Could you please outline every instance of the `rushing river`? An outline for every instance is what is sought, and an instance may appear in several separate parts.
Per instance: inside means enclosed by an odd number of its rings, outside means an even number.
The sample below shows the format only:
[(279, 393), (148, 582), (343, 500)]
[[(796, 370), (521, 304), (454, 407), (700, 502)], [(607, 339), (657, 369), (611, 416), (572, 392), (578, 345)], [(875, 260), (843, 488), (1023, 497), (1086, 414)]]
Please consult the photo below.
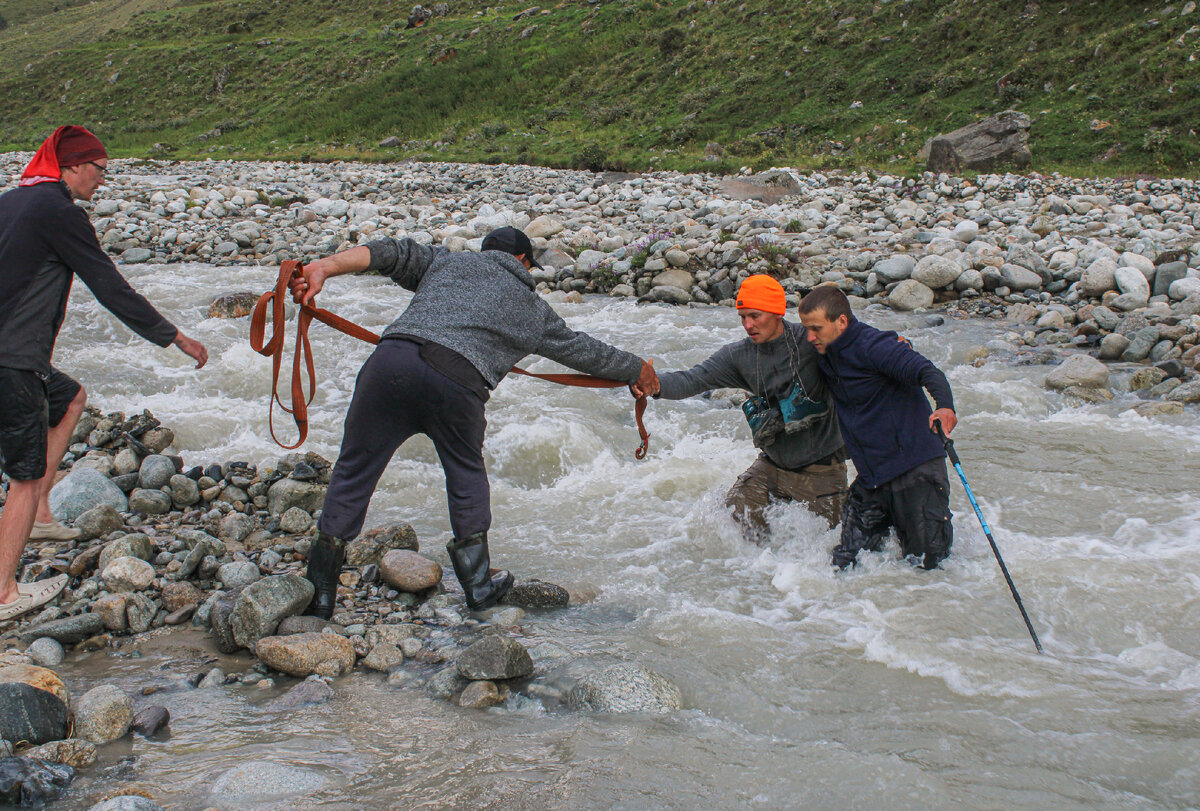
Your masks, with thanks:
[[(944, 572), (919, 572), (898, 559), (895, 547), (836, 577), (827, 562), (836, 535), (799, 506), (778, 508), (770, 547), (747, 545), (721, 507), (723, 492), (755, 456), (740, 410), (700, 398), (650, 404), (651, 454), (636, 462), (632, 401), (623, 391), (599, 393), (509, 377), (492, 396), (485, 451), (493, 487), (493, 558), (521, 575), (542, 577), (596, 597), (566, 611), (528, 617), (527, 632), (584, 653), (641, 663), (680, 685), (687, 709), (669, 717), (601, 716), (545, 709), (525, 699), (494, 711), (465, 710), (361, 670), (338, 681), (333, 702), (283, 715), (264, 710), (265, 691), (243, 686), (156, 694), (172, 713), (170, 740), (114, 743), (58, 807), (81, 808), (121, 787), (140, 786), (169, 808), (205, 809), (215, 776), (246, 760), (271, 760), (316, 769), (326, 785), (302, 796), (240, 808), (314, 808), (1192, 808), (1200, 804), (1200, 640), (1196, 620), (1200, 582), (1199, 422), (1196, 412), (1145, 420), (1127, 409), (1137, 400), (1124, 393), (1105, 406), (1076, 406), (1040, 385), (1048, 369), (993, 359), (975, 369), (966, 352), (1005, 331), (1000, 323), (972, 321), (926, 327), (924, 317), (870, 309), (866, 321), (900, 330), (949, 374), (962, 420), (955, 436), (965, 468), (1048, 654), (1037, 655), (960, 485), (952, 481), (955, 546)], [(218, 292), (268, 289), (275, 269), (183, 265), (125, 267), (134, 284), (211, 351), (210, 365), (197, 373), (176, 349), (161, 350), (131, 335), (77, 283), (55, 363), (82, 380), (102, 410), (151, 411), (175, 431), (186, 464), (242, 459), (269, 464), (281, 454), (266, 430), (269, 362), (250, 351), (247, 320), (205, 320), (207, 305)], [(658, 307), (599, 297), (556, 307), (572, 326), (654, 359), (659, 369), (685, 368), (742, 334), (732, 310)], [(380, 484), (366, 526), (407, 519), (431, 551), (449, 539), (442, 475), (431, 443), (419, 436), (400, 449)], [(192, 632), (143, 645), (143, 659), (74, 654), (61, 670), (76, 696), (103, 680), (131, 691), (204, 668), (201, 634)], [(316, 324), (312, 334), (320, 381), (307, 448), (334, 459), (356, 372), (371, 348)], [(320, 303), (375, 330), (387, 325), (410, 295), (376, 276), (331, 281)], [(556, 369), (549, 361), (529, 359), (534, 370)], [(235, 673), (251, 660), (224, 659)]]

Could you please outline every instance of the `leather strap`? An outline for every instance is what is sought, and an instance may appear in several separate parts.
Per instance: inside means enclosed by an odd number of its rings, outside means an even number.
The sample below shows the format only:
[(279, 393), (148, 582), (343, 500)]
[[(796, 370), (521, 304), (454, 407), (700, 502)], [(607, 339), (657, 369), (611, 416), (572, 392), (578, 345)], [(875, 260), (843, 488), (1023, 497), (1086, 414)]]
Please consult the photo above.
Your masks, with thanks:
[[(308, 304), (300, 306), (292, 368), (290, 409), (279, 397), (277, 388), (283, 358), (285, 321), (284, 305), (291, 279), (302, 274), (303, 266), (299, 261), (286, 261), (281, 264), (276, 286), (260, 297), (251, 315), (250, 342), (255, 352), (272, 359), (272, 379), (269, 427), (273, 440), (285, 449), (296, 449), (307, 439), (308, 427), (307, 409), (315, 393), (315, 368), (307, 331), (312, 321), (316, 320), (350, 336), (372, 344), (379, 344), (380, 336), (327, 310)], [(627, 386), (624, 382), (575, 373), (533, 373), (513, 366), (511, 372), (563, 385), (590, 388), (617, 388)], [(286, 412), (293, 415), (299, 434), (298, 441), (290, 446), (281, 442), (274, 431), (273, 412), (276, 404)], [(646, 397), (641, 397), (636, 400), (635, 415), (641, 443), (635, 454), (636, 459), (644, 458), (648, 448), (649, 434), (644, 425), (643, 418), (646, 408)], [(271, 311), (272, 334), (270, 340), (265, 340), (268, 307)], [(304, 390), (302, 362), (308, 378), (307, 396)]]

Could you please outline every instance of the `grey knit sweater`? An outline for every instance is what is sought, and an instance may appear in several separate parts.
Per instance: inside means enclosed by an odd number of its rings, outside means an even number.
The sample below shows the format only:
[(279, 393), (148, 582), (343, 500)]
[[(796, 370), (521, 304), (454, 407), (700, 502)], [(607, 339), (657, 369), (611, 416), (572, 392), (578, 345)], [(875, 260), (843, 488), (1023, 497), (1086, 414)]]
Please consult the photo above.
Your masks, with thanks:
[(587, 374), (633, 383), (638, 378), (643, 360), (571, 328), (535, 291), (535, 281), (519, 260), (507, 253), (492, 251), (476, 254), (418, 244), (410, 239), (386, 238), (369, 242), (370, 270), (378, 271), (415, 294), (407, 309), (384, 331), (384, 335), (407, 334), (435, 342), (463, 355), (481, 374), (490, 388), (494, 388), (514, 364), (529, 354), (541, 355)]
[(791, 391), (794, 379), (798, 378), (810, 398), (829, 403), (829, 413), (810, 429), (793, 434), (781, 434), (775, 442), (762, 451), (774, 465), (786, 469), (797, 469), (825, 457), (843, 447), (832, 400), (818, 368), (816, 351), (806, 340), (804, 327), (794, 322), (784, 321), (785, 333), (775, 340), (758, 346), (749, 338), (723, 346), (706, 360), (688, 370), (660, 373), (661, 398), (672, 400), (682, 399), (716, 388), (740, 388), (765, 397), (774, 405)]

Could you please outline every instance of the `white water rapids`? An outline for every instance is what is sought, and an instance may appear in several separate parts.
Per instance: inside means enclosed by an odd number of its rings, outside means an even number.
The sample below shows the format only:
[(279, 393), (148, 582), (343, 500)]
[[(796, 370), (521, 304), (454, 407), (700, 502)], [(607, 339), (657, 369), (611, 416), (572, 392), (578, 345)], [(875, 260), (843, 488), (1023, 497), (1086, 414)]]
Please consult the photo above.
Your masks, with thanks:
[[(897, 559), (896, 546), (837, 577), (827, 563), (836, 535), (798, 505), (776, 509), (771, 547), (747, 545), (721, 507), (724, 491), (755, 456), (741, 411), (703, 399), (650, 404), (651, 453), (636, 462), (632, 401), (623, 390), (599, 393), (509, 377), (492, 396), (485, 451), (493, 489), (493, 561), (597, 596), (585, 605), (526, 619), (529, 636), (660, 671), (681, 686), (687, 709), (669, 717), (603, 716), (546, 710), (526, 700), (494, 711), (465, 710), (362, 670), (338, 681), (333, 702), (283, 715), (265, 711), (262, 691), (244, 686), (156, 695), (172, 712), (172, 738), (110, 746), (59, 806), (77, 808), (130, 783), (147, 788), (166, 808), (206, 808), (215, 776), (254, 758), (303, 765), (325, 777), (324, 789), (255, 808), (1056, 808), (1191, 808), (1200, 804), (1200, 638), (1196, 626), (1200, 577), (1199, 421), (1196, 412), (1146, 419), (1126, 410), (1137, 400), (1125, 393), (1108, 405), (1075, 406), (1040, 385), (1049, 368), (991, 359), (978, 369), (965, 363), (967, 351), (1004, 331), (998, 322), (948, 322), (939, 327), (874, 308), (860, 314), (870, 323), (899, 329), (948, 374), (962, 419), (954, 437), (968, 475), (1048, 654), (1038, 656), (952, 469), (955, 546), (943, 572), (919, 572)], [(186, 465), (241, 459), (269, 465), (282, 454), (266, 431), (270, 362), (250, 351), (247, 320), (204, 319), (216, 293), (270, 288), (275, 268), (125, 266), (124, 274), (187, 333), (207, 343), (212, 360), (198, 373), (176, 349), (158, 349), (132, 335), (77, 284), (56, 352), (55, 364), (81, 380), (101, 410), (151, 411), (175, 432)], [(660, 371), (689, 366), (742, 334), (732, 310), (649, 307), (600, 297), (556, 306), (571, 326), (654, 359)], [(443, 480), (431, 443), (419, 436), (397, 453), (375, 496), (366, 526), (406, 519), (431, 551), (449, 539)], [(311, 331), (320, 382), (306, 448), (334, 459), (356, 372), (371, 348), (315, 323)], [(198, 653), (150, 647), (140, 661), (94, 653), (61, 669), (76, 696), (101, 681), (116, 681), (133, 694), (169, 670), (196, 673)], [(379, 277), (343, 277), (330, 282), (319, 303), (374, 330), (382, 329), (407, 303), (410, 294)], [(295, 436), (286, 415), (277, 415), (282, 437)], [(557, 369), (546, 360), (528, 360), (534, 370)]]

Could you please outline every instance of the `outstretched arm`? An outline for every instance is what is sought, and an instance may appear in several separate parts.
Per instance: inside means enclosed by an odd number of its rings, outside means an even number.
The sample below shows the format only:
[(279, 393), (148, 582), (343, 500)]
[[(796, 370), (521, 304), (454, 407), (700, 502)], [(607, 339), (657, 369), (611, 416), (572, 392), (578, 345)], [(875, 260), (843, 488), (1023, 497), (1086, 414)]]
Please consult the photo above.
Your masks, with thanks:
[(181, 331), (177, 331), (173, 343), (180, 348), (180, 350), (197, 361), (196, 370), (202, 367), (206, 364), (208, 357), (208, 352), (204, 345), (200, 342), (184, 335)]

